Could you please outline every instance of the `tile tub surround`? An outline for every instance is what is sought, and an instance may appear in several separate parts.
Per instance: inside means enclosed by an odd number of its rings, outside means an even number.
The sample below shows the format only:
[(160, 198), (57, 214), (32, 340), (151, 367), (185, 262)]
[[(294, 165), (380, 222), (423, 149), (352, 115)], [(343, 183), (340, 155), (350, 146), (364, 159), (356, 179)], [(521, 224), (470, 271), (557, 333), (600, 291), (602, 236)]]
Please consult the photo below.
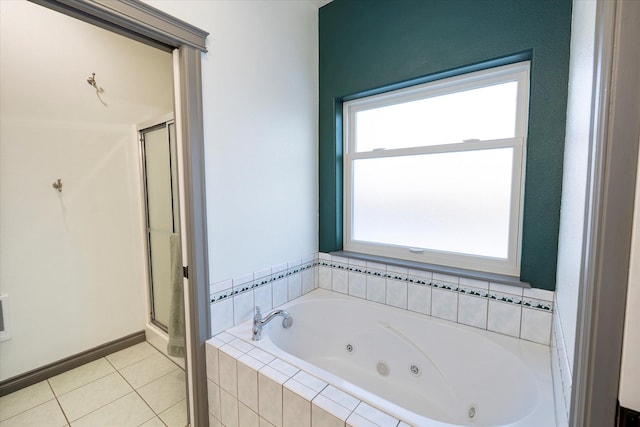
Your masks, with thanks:
[(552, 319), (554, 307), (554, 293), (546, 290), (525, 288), (488, 282), (373, 262), (368, 262), (319, 252), (317, 262), (319, 287), (337, 292), (404, 309), (546, 345), (550, 345)]
[(569, 412), (572, 386), (572, 376), (568, 359), (560, 317), (557, 309), (553, 315), (553, 319), (551, 345), (551, 363), (554, 393), (554, 399), (556, 414), (556, 421), (557, 427), (568, 427)]
[(218, 282), (210, 286), (211, 322), (212, 336), (253, 317), (255, 306), (260, 306), (263, 314), (318, 287), (318, 258), (316, 253), (308, 256), (303, 257), (242, 276)]
[(222, 281), (210, 286), (212, 336), (251, 318), (256, 305), (260, 306), (265, 313), (318, 287), (384, 304), (499, 333), (547, 345), (551, 343), (551, 327), (554, 308), (554, 292), (538, 289), (529, 289), (412, 269), (321, 253), (317, 253), (236, 278)]
[(210, 425), (231, 427), (244, 426), (304, 427), (311, 426), (349, 426), (358, 427), (373, 426), (394, 427), (408, 425), (401, 421), (367, 404), (323, 381), (226, 332), (222, 332), (206, 342), (209, 409), (210, 413)]

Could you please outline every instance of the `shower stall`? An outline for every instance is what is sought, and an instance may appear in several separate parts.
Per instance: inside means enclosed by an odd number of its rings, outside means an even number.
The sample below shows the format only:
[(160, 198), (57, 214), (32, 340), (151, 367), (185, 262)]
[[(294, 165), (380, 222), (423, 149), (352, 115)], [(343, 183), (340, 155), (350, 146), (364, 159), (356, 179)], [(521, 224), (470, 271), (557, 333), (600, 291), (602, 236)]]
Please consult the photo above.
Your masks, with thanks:
[(171, 263), (169, 239), (171, 235), (180, 233), (180, 222), (178, 188), (177, 156), (175, 132), (175, 124), (171, 114), (153, 122), (138, 126), (142, 179), (145, 209), (145, 236), (147, 247), (150, 322), (164, 331), (168, 331), (171, 303)]

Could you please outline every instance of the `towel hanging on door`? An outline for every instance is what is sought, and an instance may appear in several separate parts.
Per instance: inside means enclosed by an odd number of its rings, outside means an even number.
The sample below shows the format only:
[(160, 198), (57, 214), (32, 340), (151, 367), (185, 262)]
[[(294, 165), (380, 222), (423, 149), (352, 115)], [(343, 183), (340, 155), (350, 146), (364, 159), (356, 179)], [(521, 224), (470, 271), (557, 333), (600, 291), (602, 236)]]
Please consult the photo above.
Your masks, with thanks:
[(169, 341), (167, 347), (168, 355), (175, 357), (185, 357), (185, 316), (184, 305), (183, 282), (183, 270), (180, 235), (174, 233), (169, 236), (170, 247), (171, 279), (170, 283), (171, 289), (171, 300), (168, 329), (169, 335)]

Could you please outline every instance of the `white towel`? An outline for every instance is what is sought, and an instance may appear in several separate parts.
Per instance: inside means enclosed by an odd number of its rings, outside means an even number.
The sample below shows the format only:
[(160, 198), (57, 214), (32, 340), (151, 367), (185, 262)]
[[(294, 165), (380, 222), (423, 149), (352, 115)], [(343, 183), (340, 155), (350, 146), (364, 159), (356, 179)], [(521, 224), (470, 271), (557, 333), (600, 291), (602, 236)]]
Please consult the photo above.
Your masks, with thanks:
[(170, 235), (169, 241), (170, 245), (171, 280), (170, 284), (171, 288), (171, 301), (168, 330), (169, 334), (169, 341), (167, 347), (168, 355), (175, 357), (185, 357), (185, 317), (184, 306), (183, 283), (183, 271), (180, 235), (175, 233)]

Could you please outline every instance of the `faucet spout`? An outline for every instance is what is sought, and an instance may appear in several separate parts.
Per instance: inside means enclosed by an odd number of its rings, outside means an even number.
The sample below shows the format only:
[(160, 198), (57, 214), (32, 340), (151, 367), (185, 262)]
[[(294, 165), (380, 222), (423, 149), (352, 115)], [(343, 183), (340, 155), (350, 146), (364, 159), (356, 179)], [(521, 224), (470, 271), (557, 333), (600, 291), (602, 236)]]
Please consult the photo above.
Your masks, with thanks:
[(283, 310), (275, 310), (269, 314), (263, 319), (260, 309), (257, 305), (255, 309), (255, 314), (253, 320), (252, 336), (252, 340), (257, 341), (261, 339), (262, 328), (272, 320), (276, 317), (283, 317), (282, 326), (285, 328), (290, 328), (293, 322), (293, 320), (289, 313)]

